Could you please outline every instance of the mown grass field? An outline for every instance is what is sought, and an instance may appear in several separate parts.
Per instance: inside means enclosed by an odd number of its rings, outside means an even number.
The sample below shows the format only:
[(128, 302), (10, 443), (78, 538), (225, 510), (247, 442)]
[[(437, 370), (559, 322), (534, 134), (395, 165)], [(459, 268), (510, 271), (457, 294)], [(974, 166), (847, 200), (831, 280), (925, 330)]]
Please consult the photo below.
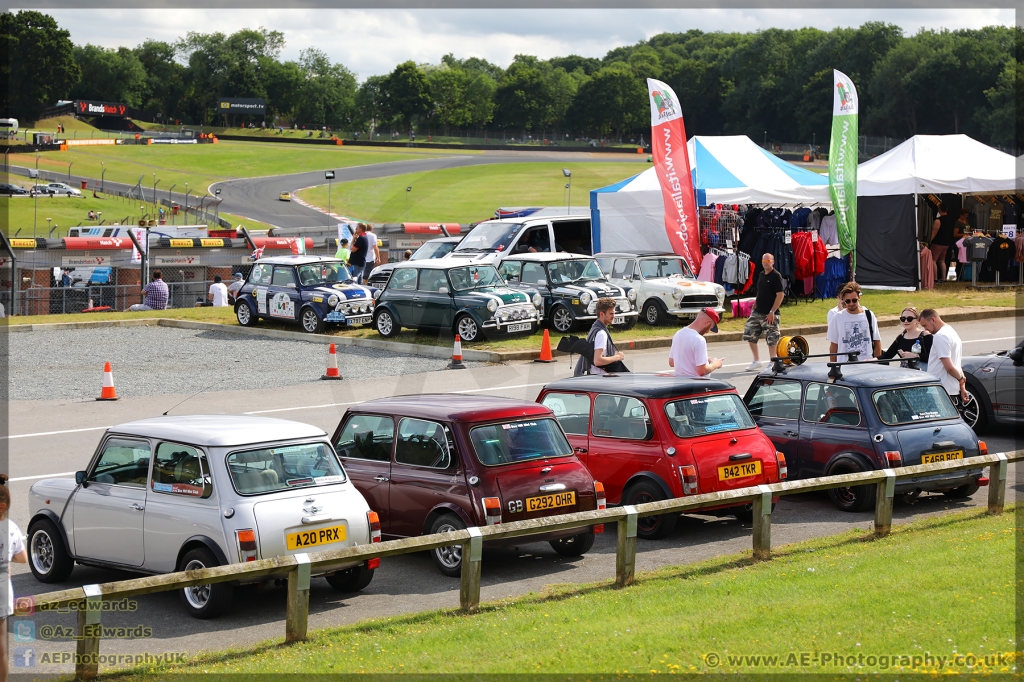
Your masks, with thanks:
[[(40, 155), (39, 168), (66, 176), (70, 162), (72, 175), (100, 179), (105, 163), (106, 171), (105, 180), (133, 185), (142, 177), (142, 184), (151, 188), (156, 174), (158, 192), (165, 191), (176, 184), (175, 192), (185, 192), (185, 182), (197, 193), (205, 194), (208, 186), (214, 182), (240, 178), (267, 176), (380, 163), (405, 159), (431, 157), (451, 153), (443, 150), (391, 149), (381, 151), (338, 146), (288, 145), (268, 143), (222, 141), (217, 144), (187, 145), (111, 145), (88, 147), (71, 147), (67, 152), (47, 152)], [(31, 168), (36, 166), (35, 154), (10, 154), (10, 164)]]
[[(496, 208), (512, 206), (566, 206), (568, 199), (562, 167), (572, 171), (571, 201), (574, 206), (588, 206), (590, 190), (617, 182), (643, 171), (648, 167), (644, 162), (604, 162), (547, 162), (500, 164), (438, 170), (377, 179), (337, 183), (331, 188), (331, 207), (334, 212), (373, 222), (402, 222), (406, 220), (406, 187), (413, 187), (408, 194), (408, 220), (414, 222), (474, 222), (493, 217)], [(302, 199), (321, 208), (327, 208), (327, 185), (299, 192)]]
[(461, 673), (614, 674), (626, 677), (663, 673), (724, 672), (744, 675), (817, 673), (837, 676), (886, 674), (1007, 674), (1014, 663), (1015, 603), (1014, 513), (993, 517), (973, 510), (897, 526), (889, 537), (874, 541), (864, 529), (774, 549), (770, 562), (753, 562), (749, 552), (639, 575), (636, 585), (616, 590), (607, 583), (551, 586), (543, 592), (482, 605), (480, 614), (466, 617), (453, 609), (389, 618), (314, 632), (306, 642), (285, 646), (276, 641), (223, 653), (200, 654), (185, 666), (130, 671), (118, 679), (143, 679), (150, 673), (244, 673), (255, 677), (301, 670), (304, 674), (415, 673), (438, 675)]

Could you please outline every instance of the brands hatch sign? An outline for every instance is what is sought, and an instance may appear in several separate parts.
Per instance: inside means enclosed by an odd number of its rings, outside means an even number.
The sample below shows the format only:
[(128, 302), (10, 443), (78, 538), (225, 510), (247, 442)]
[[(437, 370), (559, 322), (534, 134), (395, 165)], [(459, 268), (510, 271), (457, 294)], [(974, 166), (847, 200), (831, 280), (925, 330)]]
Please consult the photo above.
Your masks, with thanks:
[(265, 115), (266, 109), (266, 100), (255, 98), (224, 98), (219, 100), (218, 109), (219, 113), (239, 113), (246, 114)]
[(82, 100), (75, 100), (74, 105), (76, 114), (86, 116), (111, 116), (122, 117), (126, 116), (127, 108), (125, 104)]

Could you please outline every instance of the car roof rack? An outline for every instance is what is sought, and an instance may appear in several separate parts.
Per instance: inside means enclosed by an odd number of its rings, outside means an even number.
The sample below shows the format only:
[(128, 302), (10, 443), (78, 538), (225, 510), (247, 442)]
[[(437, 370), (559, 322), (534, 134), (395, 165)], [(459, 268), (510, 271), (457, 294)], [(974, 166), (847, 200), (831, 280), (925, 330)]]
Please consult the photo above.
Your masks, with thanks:
[[(826, 353), (824, 354), (799, 355), (791, 357), (775, 357), (771, 359), (773, 374), (783, 373), (788, 366), (797, 366), (803, 363), (807, 359), (812, 358), (833, 357), (838, 353)], [(845, 355), (855, 358), (851, 362), (855, 362), (859, 355), (859, 351), (851, 351)], [(829, 365), (834, 364), (844, 364), (842, 363), (829, 363)]]
[[(829, 362), (825, 364), (830, 368), (828, 377), (834, 383), (843, 378), (841, 370), (842, 366), (853, 365), (880, 364), (888, 365), (892, 359), (872, 359), (862, 361), (856, 360), (852, 360), (841, 362)], [(849, 355), (857, 355), (857, 353), (849, 353)]]

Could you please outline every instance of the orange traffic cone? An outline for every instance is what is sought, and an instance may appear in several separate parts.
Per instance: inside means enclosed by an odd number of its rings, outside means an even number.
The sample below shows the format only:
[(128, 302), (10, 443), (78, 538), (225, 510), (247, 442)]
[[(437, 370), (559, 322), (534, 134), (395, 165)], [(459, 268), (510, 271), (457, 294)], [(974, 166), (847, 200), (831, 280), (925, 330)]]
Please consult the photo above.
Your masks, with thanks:
[(548, 363), (557, 362), (553, 359), (550, 341), (549, 330), (545, 328), (543, 334), (542, 345), (539, 358), (533, 362)]
[(452, 357), (450, 363), (447, 367), (447, 369), (467, 369), (463, 362), (461, 343), (460, 335), (456, 334), (455, 337)]
[(109, 362), (106, 362), (104, 368), (104, 373), (103, 384), (100, 397), (96, 399), (99, 401), (111, 401), (119, 399), (114, 386), (111, 366)]
[(337, 362), (336, 347), (334, 343), (329, 344), (328, 362), (326, 372), (321, 378), (323, 380), (340, 380), (343, 378), (340, 374), (338, 369)]

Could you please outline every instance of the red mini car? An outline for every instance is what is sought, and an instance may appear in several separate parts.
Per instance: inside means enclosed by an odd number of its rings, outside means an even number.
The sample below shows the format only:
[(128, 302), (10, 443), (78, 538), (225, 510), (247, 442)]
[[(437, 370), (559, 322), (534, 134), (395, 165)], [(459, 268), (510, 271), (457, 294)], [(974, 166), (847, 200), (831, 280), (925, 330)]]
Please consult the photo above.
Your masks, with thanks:
[[(370, 506), (379, 516), (383, 536), (408, 537), (560, 514), (604, 508), (604, 490), (577, 457), (550, 410), (536, 403), (496, 397), (439, 394), (392, 397), (365, 402), (347, 409), (332, 439), (345, 469)], [(581, 556), (593, 546), (595, 530), (601, 533), (603, 525), (533, 536), (533, 541), (549, 541), (554, 551), (566, 556)], [(461, 546), (436, 549), (431, 554), (441, 572), (452, 577), (461, 574)], [(522, 537), (508, 544), (523, 544)]]
[[(672, 376), (645, 374), (579, 376), (546, 384), (537, 401), (552, 409), (576, 452), (606, 489), (609, 503), (630, 505), (688, 495), (733, 489), (778, 481), (786, 477), (786, 460), (755, 424), (733, 385), (721, 381), (684, 379)], [(678, 515), (669, 514), (638, 519), (638, 536), (650, 539), (663, 537), (673, 531)], [(714, 509), (749, 521), (752, 504)]]

